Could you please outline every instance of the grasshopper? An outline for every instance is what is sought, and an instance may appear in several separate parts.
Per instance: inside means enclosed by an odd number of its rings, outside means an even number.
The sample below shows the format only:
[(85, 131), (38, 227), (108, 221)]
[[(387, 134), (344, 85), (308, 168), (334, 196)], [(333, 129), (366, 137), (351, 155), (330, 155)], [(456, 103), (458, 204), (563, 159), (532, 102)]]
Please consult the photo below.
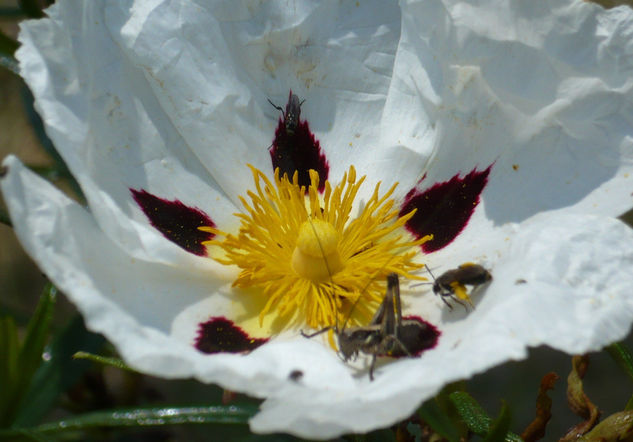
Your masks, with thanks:
[(355, 359), (360, 352), (372, 356), (369, 373), (370, 381), (374, 379), (373, 374), (377, 357), (382, 356), (400, 357), (405, 356), (414, 356), (435, 345), (439, 333), (433, 326), (419, 319), (402, 319), (398, 274), (392, 273), (387, 276), (387, 290), (382, 302), (370, 322), (367, 326), (345, 328), (345, 324), (340, 330), (337, 326), (329, 326), (311, 334), (300, 333), (308, 339), (333, 329), (336, 334), (340, 353), (345, 362), (351, 359)]

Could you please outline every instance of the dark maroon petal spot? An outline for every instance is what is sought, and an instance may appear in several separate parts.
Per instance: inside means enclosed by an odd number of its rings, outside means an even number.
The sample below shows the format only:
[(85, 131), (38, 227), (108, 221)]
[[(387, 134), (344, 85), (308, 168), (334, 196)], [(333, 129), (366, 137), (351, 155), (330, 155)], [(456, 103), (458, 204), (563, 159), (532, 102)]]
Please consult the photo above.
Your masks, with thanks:
[(251, 351), (267, 342), (268, 338), (254, 338), (250, 337), (239, 327), (235, 325), (232, 321), (222, 317), (212, 317), (206, 322), (199, 324), (198, 335), (195, 345), (197, 349), (204, 353), (210, 354), (223, 352), (236, 353)]
[(151, 194), (144, 190), (130, 189), (134, 199), (148, 218), (152, 226), (158, 230), (168, 239), (187, 251), (200, 256), (207, 256), (207, 249), (202, 243), (213, 238), (214, 234), (198, 230), (201, 226), (216, 227), (214, 223), (209, 216), (199, 209), (194, 207), (188, 207), (178, 200), (169, 201)]
[(427, 350), (435, 347), (441, 333), (437, 328), (428, 322), (417, 316), (408, 316), (403, 318), (403, 322), (399, 329), (399, 338), (410, 354), (402, 352), (396, 352), (389, 355), (393, 357), (418, 356)]
[(492, 164), (486, 169), (479, 172), (476, 168), (463, 178), (458, 174), (447, 181), (435, 184), (430, 188), (423, 191), (418, 191), (414, 189), (407, 194), (400, 212), (400, 217), (417, 208), (417, 212), (406, 224), (407, 229), (418, 238), (433, 233), (434, 239), (422, 245), (423, 252), (428, 253), (441, 249), (453, 241), (466, 226), (480, 200), (480, 196), (487, 183)]
[(318, 172), (320, 180), (318, 190), (322, 193), (329, 173), (329, 166), (326, 158), (320, 147), (320, 143), (310, 130), (308, 122), (300, 119), (300, 106), (293, 105), (293, 99), (298, 100), (297, 96), (290, 91), (288, 104), (279, 121), (270, 151), (273, 169), (280, 168), (280, 178), (285, 174), (291, 179), (295, 171), (298, 171), (299, 185), (308, 187), (310, 183), (309, 170), (312, 169)]

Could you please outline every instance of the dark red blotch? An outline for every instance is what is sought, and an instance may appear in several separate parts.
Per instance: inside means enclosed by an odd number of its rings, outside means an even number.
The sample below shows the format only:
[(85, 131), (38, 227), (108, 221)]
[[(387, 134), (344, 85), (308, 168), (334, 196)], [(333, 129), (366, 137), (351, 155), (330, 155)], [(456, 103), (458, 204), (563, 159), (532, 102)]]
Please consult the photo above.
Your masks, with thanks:
[(482, 171), (475, 169), (462, 178), (458, 173), (448, 181), (437, 183), (430, 188), (423, 191), (412, 189), (406, 196), (400, 212), (400, 217), (417, 208), (416, 214), (406, 223), (407, 229), (418, 238), (432, 233), (434, 238), (421, 246), (424, 252), (429, 253), (441, 249), (450, 243), (457, 237), (467, 224), (480, 200), (480, 196), (488, 181), (488, 177), (493, 165)]
[(165, 237), (187, 251), (199, 256), (207, 256), (207, 249), (202, 243), (213, 238), (214, 234), (198, 230), (198, 227), (205, 226), (216, 227), (211, 218), (198, 208), (186, 206), (178, 200), (169, 201), (158, 197), (144, 190), (130, 189), (134, 199), (148, 218), (152, 226), (162, 233)]
[(198, 333), (195, 344), (195, 347), (202, 352), (209, 354), (225, 352), (232, 353), (237, 353), (251, 351), (267, 342), (268, 338), (252, 338), (245, 332), (231, 321), (223, 317), (212, 317), (208, 321), (199, 324)]
[(308, 122), (300, 119), (292, 133), (287, 131), (286, 124), (282, 115), (279, 120), (270, 152), (273, 169), (280, 168), (280, 178), (285, 174), (291, 179), (295, 171), (298, 171), (299, 185), (306, 187), (306, 192), (310, 183), (309, 170), (314, 169), (320, 177), (318, 191), (323, 192), (329, 173), (329, 165), (318, 141), (310, 130)]
[[(406, 347), (410, 354), (400, 353), (394, 353), (388, 356), (396, 357), (413, 356), (418, 356), (427, 350), (435, 347), (441, 333), (435, 326), (417, 316), (408, 316), (402, 318), (405, 320), (399, 329), (399, 337), (401, 341)], [(411, 324), (412, 321), (418, 322), (418, 324)]]

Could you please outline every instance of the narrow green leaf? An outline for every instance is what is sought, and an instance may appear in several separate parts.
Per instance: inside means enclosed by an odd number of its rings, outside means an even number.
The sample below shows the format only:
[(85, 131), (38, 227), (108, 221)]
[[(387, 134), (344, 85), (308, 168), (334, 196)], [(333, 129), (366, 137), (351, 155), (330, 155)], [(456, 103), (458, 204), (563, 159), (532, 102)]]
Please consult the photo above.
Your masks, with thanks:
[(437, 433), (451, 442), (459, 440), (459, 432), (453, 425), (450, 419), (438, 405), (434, 398), (425, 402), (418, 411), (418, 413), (423, 420)]
[(491, 423), (488, 433), (484, 439), (484, 442), (501, 442), (505, 441), (508, 437), (511, 419), (509, 408), (505, 402), (506, 401), (502, 401), (502, 405), (501, 410), (498, 417)]
[(7, 425), (13, 422), (25, 398), (25, 394), (35, 372), (42, 362), (42, 354), (48, 335), (49, 325), (53, 310), (56, 290), (49, 282), (45, 288), (40, 298), (37, 308), (28, 324), (24, 340), (18, 351), (16, 359), (17, 363), (15, 376), (9, 375), (11, 382), (8, 389), (8, 406), (3, 405), (3, 409), (0, 413), (2, 424)]
[(18, 330), (12, 317), (0, 318), (0, 427), (9, 425), (11, 421), (11, 417), (8, 411), (14, 404), (19, 374), (18, 358), (19, 350)]
[(98, 352), (106, 340), (100, 335), (86, 331), (81, 315), (76, 315), (67, 325), (55, 335), (46, 350), (47, 358), (41, 365), (33, 377), (32, 383), (26, 395), (24, 406), (19, 411), (14, 422), (15, 427), (25, 427), (34, 425), (40, 421), (56, 402), (60, 395), (76, 383), (87, 370), (91, 367), (92, 363), (86, 360), (74, 360), (71, 356), (80, 350), (91, 352)]
[(0, 223), (2, 223), (10, 227), (12, 227), (12, 224), (9, 216), (7, 212), (2, 208), (0, 208)]
[(101, 364), (115, 367), (121, 369), (133, 372), (137, 371), (126, 364), (119, 358), (107, 357), (102, 356), (82, 351), (76, 353), (72, 356), (74, 360), (75, 359), (84, 359)]
[(171, 406), (136, 408), (125, 408), (89, 413), (76, 417), (28, 428), (13, 428), (9, 430), (0, 430), (0, 438), (14, 437), (21, 435), (26, 431), (46, 435), (60, 435), (66, 432), (83, 431), (95, 428), (114, 427), (160, 427), (168, 425), (199, 424), (247, 424), (248, 420), (257, 412), (257, 405), (249, 405), (205, 406)]
[(1, 18), (10, 19), (8, 18), (15, 19), (20, 19), (24, 18), (24, 14), (22, 10), (18, 8), (14, 7), (0, 7), (0, 16)]
[(13, 39), (9, 37), (0, 30), (0, 54), (5, 56), (12, 57), (19, 46), (19, 43)]
[(37, 0), (18, 0), (19, 5), (24, 14), (31, 18), (40, 18), (44, 16), (41, 8)]
[(633, 396), (631, 396), (628, 401), (626, 405), (624, 410), (626, 411), (633, 410)]
[(8, 70), (14, 74), (19, 75), (19, 66), (17, 61), (14, 57), (2, 54), (0, 54), (0, 67), (2, 67)]
[[(478, 435), (483, 437), (487, 436), (491, 428), (492, 420), (474, 398), (464, 391), (457, 391), (449, 395), (449, 398), (455, 407), (460, 416), (469, 429), (469, 430)], [(522, 440), (519, 436), (513, 433), (507, 433), (504, 440), (508, 442), (521, 442)]]
[(626, 347), (621, 343), (614, 343), (605, 348), (610, 355), (625, 373), (633, 380), (633, 356), (627, 347)]
[(40, 433), (35, 432), (28, 430), (19, 430), (19, 435), (13, 435), (5, 437), (1, 436), (3, 441), (6, 440), (12, 442), (57, 442), (58, 438), (53, 438)]
[(27, 164), (27, 167), (32, 171), (36, 173), (42, 177), (50, 181), (56, 181), (61, 179), (66, 172), (61, 170), (57, 164), (50, 166), (42, 166)]
[(23, 344), (20, 352), (18, 361), (21, 372), (23, 373), (21, 381), (25, 387), (30, 381), (32, 376), (35, 372), (42, 362), (42, 354), (48, 337), (50, 321), (52, 317), (57, 290), (51, 283), (47, 283), (34, 313), (28, 324)]

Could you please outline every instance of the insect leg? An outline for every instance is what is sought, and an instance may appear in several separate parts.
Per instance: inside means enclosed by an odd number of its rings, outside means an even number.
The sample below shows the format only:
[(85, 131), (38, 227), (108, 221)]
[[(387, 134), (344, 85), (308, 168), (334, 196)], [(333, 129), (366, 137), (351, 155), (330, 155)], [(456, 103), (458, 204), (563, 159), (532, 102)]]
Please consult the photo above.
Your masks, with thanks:
[(370, 381), (372, 381), (374, 380), (373, 373), (374, 370), (377, 357), (376, 354), (372, 354), (372, 358), (370, 366), (369, 375)]
[(397, 337), (397, 332), (402, 323), (402, 312), (399, 285), (398, 275), (395, 273), (390, 273), (387, 278), (388, 286), (388, 290), (391, 289), (394, 303), (395, 313), (395, 331)]
[(307, 334), (303, 332), (303, 330), (300, 331), (300, 333), (303, 337), (307, 338), (311, 338), (321, 334), (327, 331), (331, 330), (335, 328), (334, 326), (328, 326), (311, 334)]
[(447, 296), (449, 298), (453, 298), (453, 294), (451, 292), (447, 291), (443, 291), (439, 293), (440, 300), (441, 299), (442, 300), (449, 309), (449, 310), (453, 310), (453, 306), (446, 300)]

